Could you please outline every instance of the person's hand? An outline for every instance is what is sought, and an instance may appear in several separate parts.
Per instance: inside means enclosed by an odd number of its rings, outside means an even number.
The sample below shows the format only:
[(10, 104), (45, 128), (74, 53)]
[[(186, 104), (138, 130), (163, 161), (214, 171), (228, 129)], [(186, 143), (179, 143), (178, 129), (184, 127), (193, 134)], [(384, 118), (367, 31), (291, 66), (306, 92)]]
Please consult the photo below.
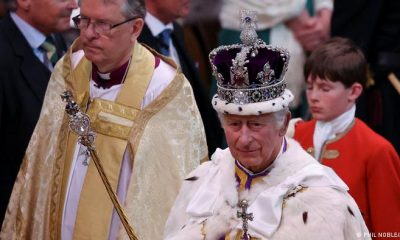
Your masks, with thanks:
[(327, 39), (327, 37), (325, 33), (324, 25), (319, 21), (317, 17), (312, 17), (305, 23), (303, 28), (295, 32), (294, 33), (296, 38), (300, 43), (303, 47), (305, 51), (312, 51), (317, 46), (321, 43)]
[(288, 21), (286, 24), (293, 32), (294, 35), (299, 42), (302, 46), (305, 51), (311, 51), (315, 49), (318, 45), (326, 41), (330, 36), (330, 31), (331, 11), (327, 9), (321, 9), (315, 17), (305, 16), (304, 11), (298, 16)]
[(299, 15), (285, 22), (285, 25), (295, 33), (303, 30), (305, 26), (304, 26), (310, 19), (311, 18), (307, 10), (303, 10)]

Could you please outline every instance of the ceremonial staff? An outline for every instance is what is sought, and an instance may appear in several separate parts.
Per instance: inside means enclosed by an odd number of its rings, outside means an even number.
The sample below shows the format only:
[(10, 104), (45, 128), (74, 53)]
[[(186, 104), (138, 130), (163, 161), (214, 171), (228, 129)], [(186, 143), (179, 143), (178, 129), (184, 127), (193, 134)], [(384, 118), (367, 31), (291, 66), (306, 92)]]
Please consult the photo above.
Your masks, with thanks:
[(61, 94), (62, 101), (66, 102), (66, 106), (65, 110), (68, 115), (69, 119), (69, 128), (75, 133), (79, 135), (78, 141), (87, 148), (93, 161), (104, 184), (111, 200), (126, 231), (128, 235), (131, 240), (138, 240), (130, 223), (116, 195), (112, 189), (111, 185), (107, 178), (105, 174), (104, 169), (97, 155), (96, 150), (94, 145), (95, 137), (95, 133), (91, 130), (90, 125), (90, 119), (88, 115), (80, 111), (79, 107), (74, 100), (70, 91), (66, 91)]
[(253, 221), (253, 213), (247, 213), (248, 205), (249, 207), (249, 202), (246, 200), (241, 200), (239, 204), (237, 205), (240, 207), (242, 211), (237, 211), (237, 216), (238, 218), (242, 218), (242, 227), (243, 233), (241, 238), (239, 239), (244, 240), (250, 240), (251, 238), (250, 234), (248, 232), (248, 220)]

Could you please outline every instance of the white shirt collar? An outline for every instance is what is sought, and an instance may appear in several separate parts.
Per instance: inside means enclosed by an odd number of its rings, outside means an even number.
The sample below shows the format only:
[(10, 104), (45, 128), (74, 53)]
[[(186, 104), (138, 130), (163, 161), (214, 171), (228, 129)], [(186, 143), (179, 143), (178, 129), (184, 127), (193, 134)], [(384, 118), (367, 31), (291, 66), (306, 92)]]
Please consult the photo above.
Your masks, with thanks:
[(314, 133), (313, 138), (315, 153), (315, 158), (318, 160), (320, 156), (322, 147), (326, 141), (335, 138), (339, 134), (345, 131), (350, 125), (353, 121), (355, 117), (356, 105), (355, 107), (355, 103), (350, 109), (331, 121), (326, 122), (322, 121), (317, 121)]
[(166, 29), (170, 29), (173, 30), (173, 26), (172, 22), (169, 23), (165, 25), (164, 23), (163, 23), (153, 15), (151, 13), (147, 12), (145, 18), (145, 22), (149, 28), (153, 36), (158, 36), (162, 31)]
[(14, 22), (17, 26), (29, 44), (33, 49), (37, 49), (44, 42), (46, 38), (46, 36), (35, 28), (25, 21), (14, 12), (11, 12), (10, 15)]

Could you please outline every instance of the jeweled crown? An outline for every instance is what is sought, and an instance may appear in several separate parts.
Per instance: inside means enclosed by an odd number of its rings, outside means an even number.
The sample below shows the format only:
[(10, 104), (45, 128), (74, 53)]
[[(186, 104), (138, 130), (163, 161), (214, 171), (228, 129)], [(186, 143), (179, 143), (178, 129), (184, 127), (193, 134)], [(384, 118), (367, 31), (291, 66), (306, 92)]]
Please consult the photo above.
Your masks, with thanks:
[(241, 20), (241, 26), (242, 30), (240, 36), (242, 43), (219, 47), (210, 52), (209, 58), (212, 68), (213, 74), (217, 81), (217, 93), (220, 100), (226, 101), (226, 104), (232, 103), (241, 105), (245, 104), (262, 102), (281, 97), (284, 93), (287, 84), (284, 80), (284, 76), (287, 69), (289, 58), (289, 54), (285, 49), (268, 45), (263, 40), (259, 39), (256, 30), (256, 17), (255, 12), (247, 11), (242, 11)]

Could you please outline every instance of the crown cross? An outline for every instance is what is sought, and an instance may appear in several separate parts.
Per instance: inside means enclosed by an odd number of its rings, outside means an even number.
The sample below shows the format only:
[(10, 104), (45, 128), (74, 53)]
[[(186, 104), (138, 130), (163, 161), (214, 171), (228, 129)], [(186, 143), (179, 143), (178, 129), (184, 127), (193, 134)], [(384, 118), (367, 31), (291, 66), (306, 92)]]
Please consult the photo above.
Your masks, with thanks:
[(263, 84), (268, 83), (273, 80), (275, 79), (275, 71), (272, 69), (271, 68), (269, 63), (268, 61), (265, 65), (264, 63), (263, 71), (259, 72), (256, 77), (258, 81), (259, 81)]
[(253, 214), (251, 213), (247, 213), (247, 209), (249, 205), (247, 200), (241, 200), (239, 204), (239, 208), (240, 207), (242, 211), (237, 211), (237, 217), (242, 219), (243, 224), (242, 226), (243, 234), (241, 238), (241, 240), (250, 240), (251, 238), (250, 234), (248, 234), (248, 220), (253, 221)]
[[(232, 68), (231, 66), (232, 84), (233, 84), (239, 87), (248, 86), (249, 84), (248, 71), (246, 66), (241, 65), (234, 61)], [(248, 62), (247, 60), (246, 64)]]
[(240, 34), (240, 38), (242, 42), (246, 45), (250, 46), (256, 43), (258, 38), (258, 36), (256, 30), (256, 13), (253, 11), (248, 10), (245, 10), (241, 11), (241, 28), (242, 30)]
[(249, 85), (249, 81), (248, 70), (246, 66), (245, 65), (249, 63), (249, 59), (246, 59), (247, 54), (250, 50), (250, 48), (244, 48), (243, 50), (238, 53), (235, 59), (232, 59), (231, 74), (231, 76), (232, 84), (237, 86), (238, 87), (244, 87)]

